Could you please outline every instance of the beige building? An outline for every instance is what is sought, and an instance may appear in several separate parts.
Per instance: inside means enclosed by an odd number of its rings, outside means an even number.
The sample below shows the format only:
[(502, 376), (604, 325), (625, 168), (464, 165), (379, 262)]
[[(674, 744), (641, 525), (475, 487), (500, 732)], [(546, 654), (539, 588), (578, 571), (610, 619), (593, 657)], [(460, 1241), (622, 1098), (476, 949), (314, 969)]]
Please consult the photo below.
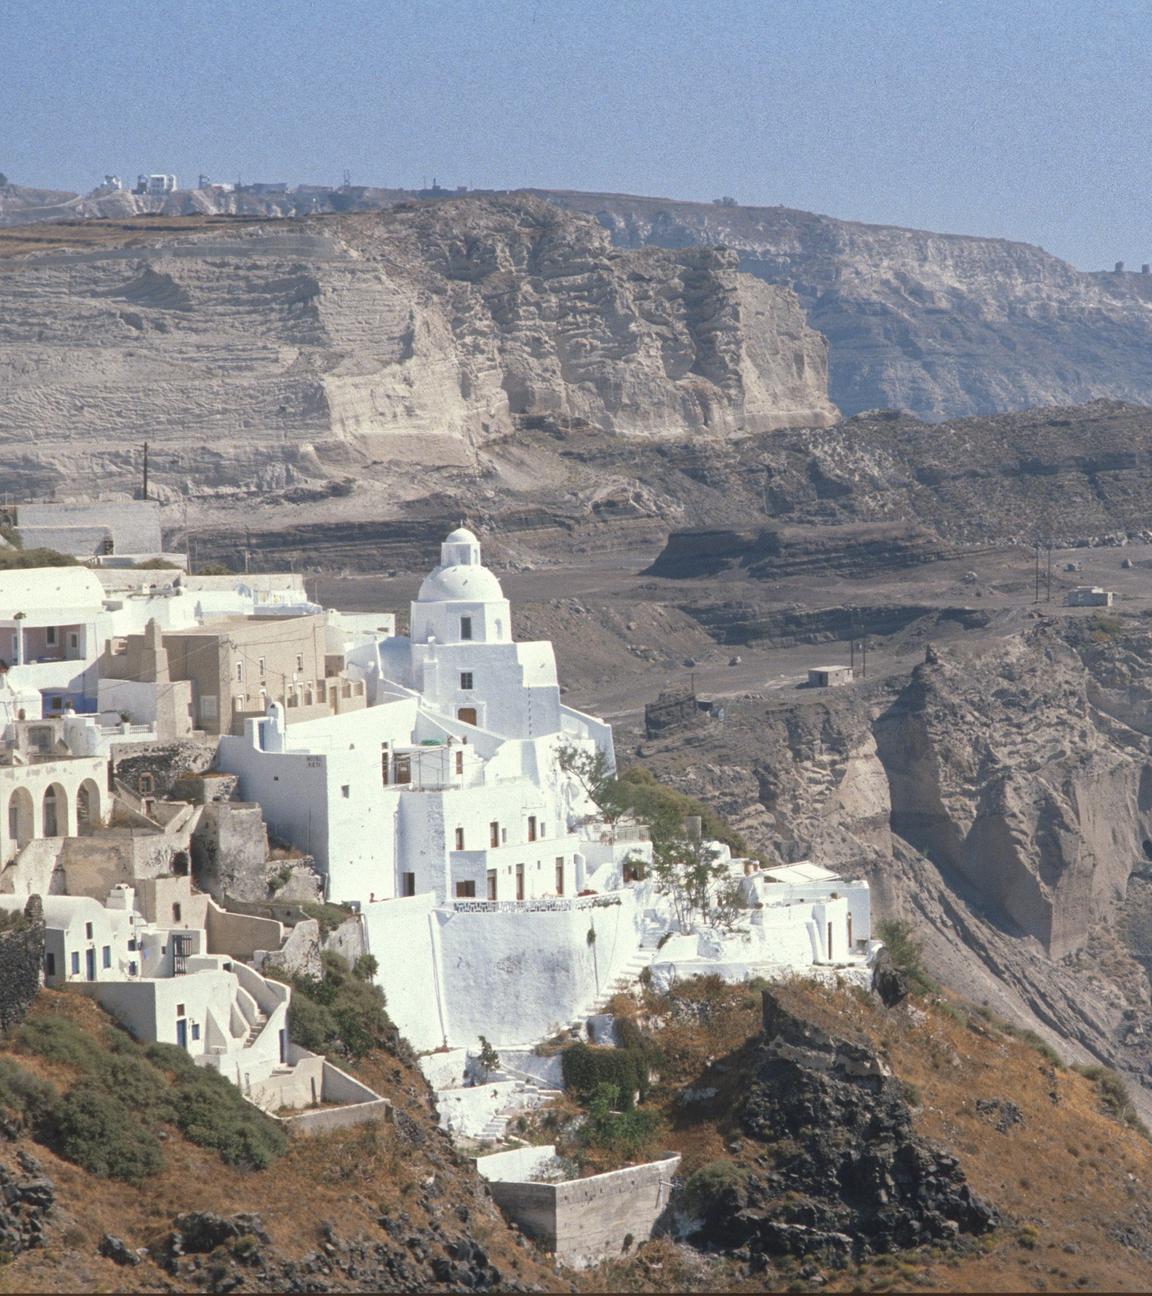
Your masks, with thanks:
[[(188, 629), (161, 632), (152, 624), (145, 633), (110, 642), (101, 664), (101, 706), (117, 692), (112, 680), (156, 685), (168, 720), (177, 728), (166, 736), (180, 736), (186, 707), (190, 727), (211, 735), (243, 733), (244, 719), (263, 716), (270, 701), (282, 702), (288, 723), (360, 709), (367, 705), (364, 682), (343, 677), (343, 657), (326, 653), (326, 615), (231, 618)], [(162, 642), (164, 662), (157, 650)]]

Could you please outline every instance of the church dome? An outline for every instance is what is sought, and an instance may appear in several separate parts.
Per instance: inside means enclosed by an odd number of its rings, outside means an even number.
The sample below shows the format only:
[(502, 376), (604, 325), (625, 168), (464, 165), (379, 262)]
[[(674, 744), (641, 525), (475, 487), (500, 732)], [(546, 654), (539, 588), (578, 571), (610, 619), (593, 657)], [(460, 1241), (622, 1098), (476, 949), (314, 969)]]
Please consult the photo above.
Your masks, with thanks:
[(491, 602), (505, 599), (498, 577), (485, 567), (470, 565), (454, 565), (435, 569), (422, 583), (416, 600), (423, 603), (445, 601)]
[(459, 527), (448, 535), (443, 543), (450, 544), (479, 544), (478, 539), (474, 533), (465, 527)]

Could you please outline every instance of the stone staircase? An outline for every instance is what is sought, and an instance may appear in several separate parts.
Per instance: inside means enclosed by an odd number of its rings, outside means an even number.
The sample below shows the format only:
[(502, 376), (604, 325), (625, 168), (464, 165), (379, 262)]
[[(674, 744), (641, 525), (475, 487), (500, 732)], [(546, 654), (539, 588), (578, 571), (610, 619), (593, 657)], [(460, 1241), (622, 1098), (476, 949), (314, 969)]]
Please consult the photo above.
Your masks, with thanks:
[(553, 1101), (563, 1095), (561, 1090), (544, 1088), (528, 1080), (518, 1082), (511, 1101), (491, 1118), (476, 1137), (479, 1142), (498, 1143), (506, 1140), (508, 1126), (514, 1118)]
[(573, 1019), (572, 1025), (582, 1028), (588, 1017), (602, 1011), (614, 995), (627, 992), (635, 986), (641, 974), (653, 961), (661, 938), (668, 929), (664, 922), (649, 910), (645, 914), (638, 948), (623, 966), (610, 984), (598, 995), (584, 1005)]
[(244, 1047), (246, 1048), (250, 1047), (254, 1044), (268, 1022), (268, 1016), (261, 1011), (258, 1011), (256, 1018), (250, 1028), (245, 1040)]

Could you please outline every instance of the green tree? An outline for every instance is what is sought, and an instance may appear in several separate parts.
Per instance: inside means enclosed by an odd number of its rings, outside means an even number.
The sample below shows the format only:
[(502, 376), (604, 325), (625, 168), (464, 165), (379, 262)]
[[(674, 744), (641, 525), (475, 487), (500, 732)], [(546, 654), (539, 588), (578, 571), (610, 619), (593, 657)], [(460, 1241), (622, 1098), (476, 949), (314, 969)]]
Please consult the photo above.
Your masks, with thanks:
[(613, 826), (629, 807), (627, 795), (616, 776), (614, 768), (603, 751), (598, 749), (593, 753), (566, 743), (558, 749), (557, 757), (560, 770), (572, 776), (578, 781), (588, 797), (596, 806), (600, 817)]
[(652, 874), (658, 893), (670, 897), (680, 929), (686, 933), (701, 925), (716, 926), (730, 930), (738, 924), (741, 910), (738, 901), (738, 882), (730, 876), (727, 864), (719, 860), (720, 853), (714, 846), (686, 832), (682, 826), (671, 829), (664, 825), (652, 832), (653, 850)]

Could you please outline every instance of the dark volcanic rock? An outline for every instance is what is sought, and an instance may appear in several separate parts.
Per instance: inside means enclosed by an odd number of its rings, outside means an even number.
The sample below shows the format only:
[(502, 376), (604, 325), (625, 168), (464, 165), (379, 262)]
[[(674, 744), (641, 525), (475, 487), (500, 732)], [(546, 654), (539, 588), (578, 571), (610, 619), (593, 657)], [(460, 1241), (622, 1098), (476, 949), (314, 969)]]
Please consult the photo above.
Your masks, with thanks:
[(996, 1212), (972, 1193), (956, 1160), (916, 1136), (902, 1088), (871, 1050), (833, 1037), (792, 1015), (769, 990), (764, 992), (764, 1039), (755, 1058), (755, 1078), (740, 1113), (743, 1130), (752, 1139), (774, 1145), (773, 1170), (752, 1172), (714, 1197), (705, 1217), (703, 1240), (726, 1249), (747, 1248), (754, 1254), (793, 1254), (836, 1264), (874, 1252), (886, 1252), (990, 1229), (996, 1222)]
[(894, 1007), (907, 997), (909, 987), (906, 975), (894, 965), (889, 951), (885, 948), (878, 953), (873, 965), (872, 989), (887, 1007)]
[(18, 1158), (22, 1174), (15, 1173), (6, 1167), (0, 1165), (0, 1252), (13, 1257), (24, 1251), (43, 1245), (45, 1228), (53, 1212), (55, 1201), (55, 1190), (53, 1182), (43, 1175), (41, 1165), (28, 1154), (20, 1152)]

